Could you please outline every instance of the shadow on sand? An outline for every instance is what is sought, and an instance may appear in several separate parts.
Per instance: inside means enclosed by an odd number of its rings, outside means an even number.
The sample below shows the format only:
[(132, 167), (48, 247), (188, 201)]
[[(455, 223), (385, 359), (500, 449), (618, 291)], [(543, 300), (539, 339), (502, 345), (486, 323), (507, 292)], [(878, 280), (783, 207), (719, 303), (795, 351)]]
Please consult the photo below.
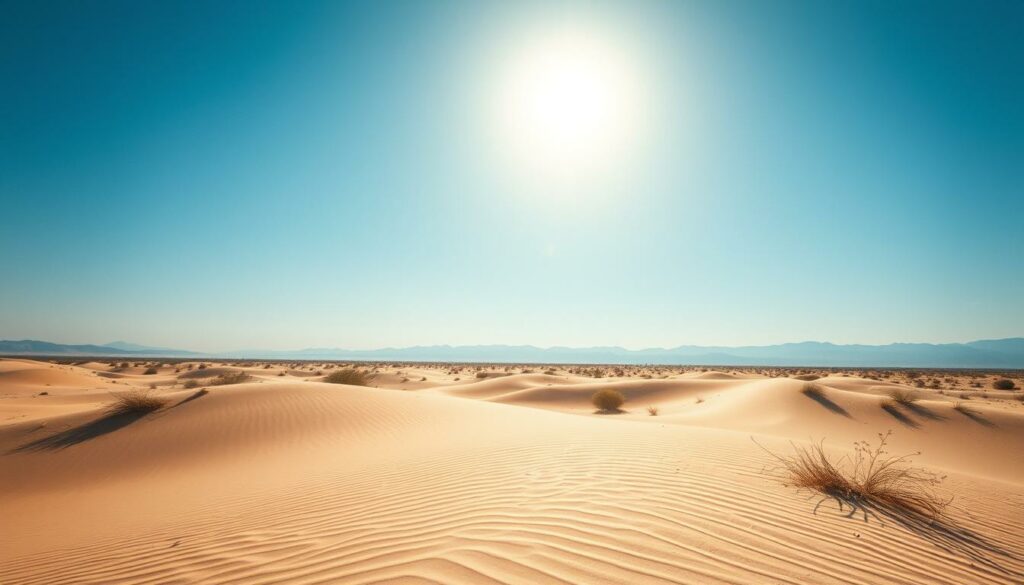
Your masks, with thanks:
[(115, 431), (125, 427), (144, 417), (146, 413), (126, 413), (122, 414), (109, 414), (97, 419), (52, 435), (35, 440), (13, 449), (10, 453), (16, 453), (63, 449), (95, 438)]
[(996, 427), (997, 425), (977, 411), (964, 406), (959, 406), (961, 407), (953, 409), (957, 412), (979, 424), (988, 427)]
[(168, 410), (181, 406), (184, 404), (202, 397), (208, 394), (208, 390), (204, 389), (201, 389), (183, 399), (177, 403), (169, 407), (168, 406)]
[(851, 416), (847, 410), (827, 397), (824, 393), (816, 389), (806, 389), (802, 391), (803, 395), (813, 400), (825, 408), (834, 413), (839, 414), (850, 419)]
[(903, 404), (904, 408), (916, 415), (929, 420), (946, 420), (946, 417), (940, 415), (928, 408), (918, 403), (911, 402), (909, 403)]
[[(130, 412), (128, 413), (109, 413), (97, 419), (52, 435), (31, 441), (12, 450), (8, 453), (21, 453), (64, 449), (121, 429), (145, 417), (152, 413), (140, 412)], [(201, 389), (166, 409), (169, 410), (206, 395), (209, 391)]]
[(921, 425), (903, 413), (896, 403), (882, 403), (881, 408), (899, 422), (905, 426), (912, 428), (919, 428)]
[(892, 522), (904, 528), (913, 534), (949, 553), (962, 556), (970, 560), (972, 564), (1016, 581), (1024, 579), (1024, 571), (1005, 566), (1006, 561), (1022, 562), (1024, 558), (1020, 551), (1000, 545), (971, 530), (961, 526), (947, 518), (933, 518), (911, 509), (882, 505), (878, 503), (836, 493), (828, 493), (818, 502), (814, 509), (815, 516), (821, 504), (830, 500), (837, 502), (841, 512), (848, 511), (845, 516), (852, 519), (859, 515), (865, 523), (874, 518), (881, 523)]

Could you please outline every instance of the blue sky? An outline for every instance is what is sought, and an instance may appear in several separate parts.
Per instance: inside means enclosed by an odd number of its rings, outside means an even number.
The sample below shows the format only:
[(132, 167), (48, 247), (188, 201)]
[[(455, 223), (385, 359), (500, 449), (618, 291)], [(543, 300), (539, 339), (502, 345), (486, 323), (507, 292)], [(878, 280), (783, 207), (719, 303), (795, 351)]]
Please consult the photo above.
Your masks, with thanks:
[[(330, 2), (316, 3), (7, 3), (0, 38), (0, 338), (83, 343), (121, 340), (202, 350), (328, 346), (355, 348), (433, 344), (621, 345), (632, 348), (686, 344), (745, 345), (816, 339), (841, 343), (943, 342), (1024, 335), (1024, 4), (1017, 2), (725, 2), (643, 3)], [(580, 30), (627, 64), (633, 101), (616, 114), (631, 133), (618, 156), (559, 179), (526, 169), (509, 159), (492, 104), (505, 66), (547, 30)]]

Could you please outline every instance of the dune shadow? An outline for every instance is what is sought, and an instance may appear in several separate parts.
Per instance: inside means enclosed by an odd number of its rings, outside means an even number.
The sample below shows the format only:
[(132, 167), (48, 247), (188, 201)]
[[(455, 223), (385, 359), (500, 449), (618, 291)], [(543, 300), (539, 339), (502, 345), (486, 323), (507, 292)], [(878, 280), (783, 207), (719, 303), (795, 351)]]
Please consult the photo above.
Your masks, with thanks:
[(46, 437), (40, 438), (13, 449), (8, 453), (20, 453), (63, 449), (98, 437), (115, 431), (125, 427), (144, 417), (147, 413), (111, 413), (100, 418)]
[(911, 402), (903, 405), (907, 410), (923, 418), (931, 420), (946, 420), (946, 417), (940, 415), (928, 408), (918, 403)]
[(882, 409), (899, 422), (904, 425), (911, 428), (919, 428), (921, 424), (919, 424), (899, 410), (898, 405), (886, 403), (881, 405)]
[(206, 389), (201, 389), (197, 391), (171, 406), (166, 409), (169, 410), (181, 406), (186, 403), (200, 398), (208, 394), (210, 392)]
[(1006, 576), (1016, 582), (1024, 577), (1024, 571), (1005, 566), (1006, 561), (1024, 562), (1024, 556), (1014, 548), (1002, 545), (943, 516), (936, 518), (921, 513), (913, 509), (886, 505), (860, 498), (828, 492), (814, 508), (815, 515), (823, 502), (830, 500), (836, 501), (841, 511), (849, 510), (845, 515), (850, 519), (860, 516), (865, 523), (874, 519), (884, 524), (888, 521), (897, 524), (917, 536), (951, 554), (963, 556), (976, 565)]
[[(153, 412), (110, 412), (97, 419), (43, 438), (37, 439), (13, 449), (8, 453), (28, 452), (63, 449), (121, 429), (148, 415), (160, 415)], [(209, 391), (205, 389), (200, 389), (176, 403), (166, 408), (162, 412), (178, 407), (207, 395)]]
[(821, 391), (809, 390), (803, 390), (802, 394), (816, 402), (830, 411), (848, 418), (852, 418), (848, 411), (838, 404), (830, 399)]
[(996, 427), (997, 425), (977, 411), (966, 407), (962, 407), (953, 409), (957, 412), (977, 423), (987, 427)]

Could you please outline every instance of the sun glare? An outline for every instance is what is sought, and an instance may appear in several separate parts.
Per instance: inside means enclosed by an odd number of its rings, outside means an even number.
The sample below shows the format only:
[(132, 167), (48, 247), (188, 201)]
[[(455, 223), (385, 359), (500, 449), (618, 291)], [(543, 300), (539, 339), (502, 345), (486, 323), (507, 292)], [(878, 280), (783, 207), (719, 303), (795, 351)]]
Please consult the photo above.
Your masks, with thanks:
[(600, 167), (619, 154), (634, 134), (637, 105), (635, 97), (637, 78), (621, 50), (594, 37), (578, 33), (562, 33), (545, 37), (514, 51), (500, 88), (497, 115), (502, 129), (502, 139), (513, 157), (533, 170), (551, 174), (571, 173)]

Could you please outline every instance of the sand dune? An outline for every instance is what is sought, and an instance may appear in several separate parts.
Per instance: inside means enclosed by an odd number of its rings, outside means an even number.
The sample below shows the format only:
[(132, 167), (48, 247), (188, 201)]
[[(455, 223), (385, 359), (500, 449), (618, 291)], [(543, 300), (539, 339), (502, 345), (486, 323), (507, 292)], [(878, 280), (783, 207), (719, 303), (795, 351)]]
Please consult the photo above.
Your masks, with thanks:
[[(251, 383), (186, 389), (175, 383), (187, 370), (132, 375), (117, 384), (92, 373), (102, 368), (0, 360), (1, 406), (10, 418), (0, 425), (0, 471), (5, 497), (0, 500), (0, 582), (7, 583), (775, 583), (1018, 583), (1024, 581), (1024, 412), (1019, 402), (975, 400), (971, 417), (953, 409), (954, 399), (932, 393), (896, 418), (881, 406), (888, 383), (851, 377), (822, 377), (823, 397), (808, 397), (800, 380), (710, 372), (675, 375), (665, 379), (587, 378), (567, 372), (515, 374), (477, 380), (470, 372), (406, 368), (378, 372), (382, 389), (326, 384), (307, 370), (230, 366), (257, 376)], [(783, 452), (791, 440), (821, 439), (836, 451), (894, 428), (894, 451), (921, 450), (920, 462), (949, 475), (942, 489), (956, 498), (944, 523), (930, 526), (908, 517), (857, 514), (784, 486), (763, 472), (772, 460), (756, 443)], [(111, 416), (104, 410), (112, 391), (153, 383), (169, 405), (145, 416)], [(603, 387), (615, 387), (628, 397), (623, 415), (594, 415), (589, 396)], [(66, 395), (37, 395), (47, 385), (65, 388)], [(659, 417), (647, 416), (648, 404), (660, 408)]]

